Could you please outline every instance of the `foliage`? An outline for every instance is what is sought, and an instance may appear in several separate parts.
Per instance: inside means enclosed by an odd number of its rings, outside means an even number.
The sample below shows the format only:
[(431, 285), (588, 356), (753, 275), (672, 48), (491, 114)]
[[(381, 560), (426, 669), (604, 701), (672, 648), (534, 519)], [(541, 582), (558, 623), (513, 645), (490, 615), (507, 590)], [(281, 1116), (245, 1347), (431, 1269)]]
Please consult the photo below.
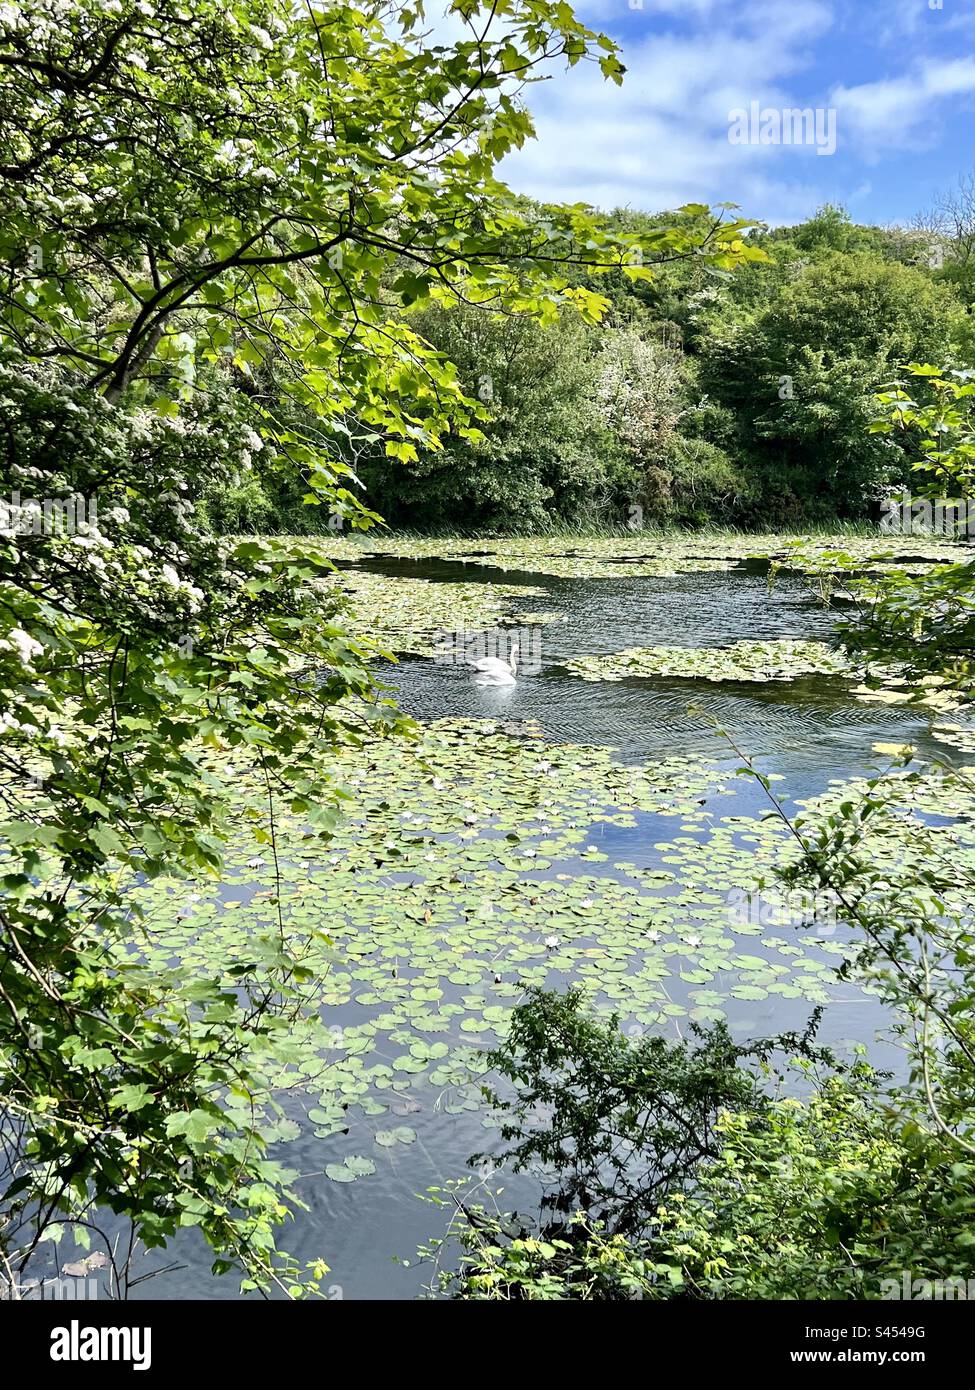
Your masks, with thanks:
[(736, 516), (749, 485), (720, 445), (706, 437), (709, 428), (722, 435), (714, 419), (718, 408), (698, 396), (694, 361), (683, 353), (680, 328), (669, 322), (601, 328), (595, 335), (598, 348), (594, 364), (595, 406), (609, 433), (608, 451), (614, 462), (607, 472), (603, 496), (598, 499), (604, 519), (626, 518), (629, 525), (636, 514), (645, 522), (700, 525)]
[(411, 322), (457, 366), (464, 389), (484, 402), (483, 440), (467, 446), (460, 438), (402, 470), (389, 461), (372, 460), (359, 467), (371, 501), (392, 523), (405, 521), (431, 530), (443, 528), (530, 533), (548, 522), (584, 517), (619, 523), (639, 507), (648, 521), (700, 521), (733, 513), (746, 484), (720, 447), (703, 439), (683, 438), (677, 431), (695, 409), (692, 373), (679, 348), (630, 326), (588, 330), (575, 313), (563, 313), (558, 324), (548, 328), (523, 318), (490, 316), (466, 306), (423, 311)]
[(702, 1173), (699, 1188), (689, 1195), (677, 1194), (665, 1207), (647, 1258), (665, 1295), (671, 1287), (691, 1297), (727, 1299), (875, 1299), (903, 1295), (903, 1279), (969, 1280), (975, 1272), (970, 1230), (975, 1201), (970, 1181), (975, 1170), (920, 1126), (902, 1097), (887, 1099), (876, 1075), (863, 1063), (848, 1077), (822, 1080), (807, 1101), (780, 1098), (757, 1123), (750, 1115), (726, 1115), (720, 1125), (723, 1148), (720, 1160)]
[[(928, 364), (911, 363), (906, 370), (915, 379), (878, 393), (877, 400), (885, 413), (871, 423), (871, 432), (889, 436), (898, 432), (907, 432), (913, 444), (916, 436), (921, 436), (914, 449), (921, 454), (912, 464), (912, 472), (919, 474), (922, 491), (931, 496), (967, 497), (975, 485), (975, 415), (971, 406), (975, 391), (969, 370), (945, 372)], [(906, 387), (913, 387), (913, 395)]]
[[(850, 585), (859, 604), (855, 622), (844, 625), (844, 638), (851, 649), (876, 662), (898, 661), (912, 681), (941, 684), (965, 694), (975, 689), (975, 566), (966, 560), (935, 566), (921, 574), (901, 573), (868, 578), (856, 574), (856, 562), (839, 551), (829, 558), (837, 575), (854, 575)], [(873, 432), (884, 438), (903, 436), (911, 450), (911, 469), (922, 505), (913, 505), (910, 481), (902, 502), (896, 493), (887, 503), (889, 529), (909, 534), (924, 511), (924, 498), (949, 503), (945, 519), (950, 528), (957, 524), (966, 536), (975, 517), (971, 499), (975, 477), (975, 426), (971, 406), (975, 390), (966, 371), (943, 371), (928, 364), (911, 364), (910, 377), (878, 393), (879, 414), (870, 425)]]
[[(275, 1253), (273, 1231), (294, 1204), (286, 1175), (266, 1158), (271, 1104), (258, 1064), (317, 1025), (317, 1003), (303, 956), (321, 932), (289, 934), (280, 912), (246, 960), (196, 976), (157, 958), (152, 922), (137, 915), (132, 881), (165, 873), (220, 874), (234, 780), (257, 777), (246, 817), (273, 852), (281, 807), (327, 836), (342, 800), (329, 771), (334, 751), (385, 721), (360, 645), (342, 634), (322, 555), (300, 544), (215, 539), (199, 522), (259, 523), (265, 481), (366, 527), (375, 517), (363, 507), (352, 463), (367, 448), (406, 463), (453, 435), (476, 443), (480, 402), (464, 396), (455, 371), (407, 321), (415, 306), (458, 297), (553, 323), (563, 305), (593, 321), (605, 301), (563, 273), (572, 264), (650, 274), (627, 260), (640, 238), (618, 237), (583, 207), (523, 212), (492, 177), (495, 161), (532, 134), (518, 91), (549, 60), (592, 61), (614, 82), (622, 75), (613, 43), (585, 28), (561, 2), (514, 0), (503, 7), (453, 5), (466, 36), (436, 46), (421, 35), (421, 5), (298, 7), (284, 0), (45, 0), (0, 11), (0, 193), (0, 356), (5, 423), (2, 482), (10, 490), (0, 554), (4, 875), (0, 905), (0, 1079), (11, 1169), (4, 1187), (2, 1253), (12, 1276), (21, 1277), (41, 1244), (71, 1225), (79, 1241), (94, 1228), (114, 1259), (114, 1292), (128, 1291), (133, 1244), (164, 1245), (180, 1227), (200, 1226), (221, 1273), (235, 1265), (248, 1284), (295, 1294), (320, 1276)], [(741, 224), (729, 219), (701, 236), (679, 226), (646, 247), (646, 261), (704, 254), (729, 267), (746, 254)], [(119, 1247), (106, 1206), (132, 1226)]]
[(753, 487), (744, 470), (737, 466), (721, 446), (705, 439), (675, 434), (661, 456), (662, 490), (649, 512), (665, 522), (676, 521), (689, 526), (704, 526), (726, 522), (752, 512), (751, 497)]
[(580, 1209), (614, 1233), (641, 1233), (654, 1219), (657, 1205), (704, 1160), (716, 1156), (715, 1126), (723, 1109), (760, 1108), (761, 1100), (752, 1078), (738, 1066), (741, 1053), (722, 1022), (705, 1032), (691, 1025), (699, 1043), (692, 1047), (649, 1034), (630, 1041), (619, 1031), (617, 1015), (604, 1022), (587, 1013), (578, 989), (561, 994), (534, 990), (514, 1011), (505, 1043), (489, 1055), (487, 1064), (515, 1089), (513, 1099), (489, 1086), (484, 1094), (501, 1116), (500, 1138), (517, 1142), (496, 1157), (516, 1172), (538, 1163), (558, 1175), (557, 1192), (547, 1194), (542, 1205), (562, 1214)]
[(973, 1097), (975, 982), (970, 914), (973, 874), (968, 863), (946, 864), (943, 839), (926, 821), (934, 806), (951, 807), (959, 792), (972, 794), (966, 775), (945, 768), (930, 774), (926, 784), (919, 771), (901, 771), (914, 751), (906, 748), (895, 760), (894, 770), (849, 790), (837, 806), (828, 802), (791, 822), (802, 855), (787, 873), (788, 882), (828, 889), (839, 904), (841, 918), (857, 929), (860, 942), (855, 956), (840, 973), (869, 981), (890, 1008), (934, 1126), (963, 1153), (975, 1153), (975, 1115)]
[[(863, 1062), (845, 1075), (818, 1079), (808, 1099), (777, 1098), (760, 1109), (723, 1113), (715, 1123), (716, 1158), (698, 1165), (683, 1191), (675, 1187), (657, 1204), (652, 1225), (638, 1238), (615, 1233), (579, 1210), (559, 1232), (530, 1232), (514, 1218), (476, 1203), (465, 1193), (434, 1197), (438, 1205), (455, 1208), (448, 1233), (465, 1249), (458, 1265), (441, 1273), (434, 1288), (466, 1300), (578, 1300), (601, 1301), (686, 1299), (815, 1300), (900, 1298), (923, 1286), (967, 1289), (975, 1271), (971, 1232), (973, 1164), (961, 1160), (885, 1098), (881, 1079)], [(422, 1252), (437, 1255), (439, 1245)]]
[[(83, 1237), (105, 1208), (133, 1221), (146, 1248), (164, 1244), (181, 1226), (200, 1226), (223, 1270), (235, 1261), (256, 1281), (294, 1287), (295, 1267), (274, 1260), (272, 1232), (294, 1201), (285, 1172), (263, 1155), (270, 1111), (254, 1079), (253, 1058), (287, 1048), (287, 1024), (307, 1012), (309, 976), (301, 961), (308, 944), (270, 929), (255, 945), (251, 965), (231, 977), (144, 966), (138, 956), (154, 930), (130, 897), (130, 878), (170, 870), (218, 873), (228, 810), (224, 778), (206, 766), (207, 747), (254, 760), (265, 778), (265, 804), (252, 812), (261, 823), (281, 798), (326, 830), (337, 814), (324, 760), (337, 741), (358, 741), (378, 707), (338, 708), (340, 698), (373, 696), (363, 652), (327, 619), (313, 584), (323, 562), (293, 546), (215, 540), (194, 525), (194, 495), (250, 446), (252, 431), (196, 397), (176, 419), (143, 409), (124, 411), (84, 388), (42, 387), (26, 373), (6, 372), (0, 381), (5, 421), (3, 472), (23, 500), (7, 517), (0, 571), (7, 623), (0, 653), (3, 692), (3, 826), (2, 1085), (7, 1153), (4, 1242), (10, 1269), (22, 1271), (42, 1240), (67, 1219)], [(78, 528), (77, 513), (44, 516), (33, 494), (97, 500)], [(117, 1291), (127, 1288), (128, 1270), (116, 1267)], [(243, 1124), (237, 1104), (250, 1101)]]
[[(711, 1029), (701, 1046), (623, 1037), (614, 1018), (604, 1023), (580, 1012), (577, 997), (538, 994), (515, 1011), (508, 1040), (492, 1057), (518, 1091), (515, 1103), (492, 1096), (504, 1119), (502, 1136), (519, 1141), (505, 1156), (517, 1169), (538, 1162), (556, 1188), (545, 1196), (549, 1216), (536, 1229), (459, 1188), (433, 1189), (429, 1199), (453, 1212), (446, 1236), (462, 1245), (461, 1262), (436, 1274), (433, 1290), (472, 1300), (787, 1299), (874, 1299), (902, 1295), (903, 1279), (968, 1281), (975, 1273), (970, 1163), (924, 1123), (910, 1094), (886, 1090), (886, 1078), (860, 1060), (844, 1067), (812, 1042), (815, 1019), (808, 1032), (735, 1048), (722, 1027)], [(770, 1057), (778, 1050), (791, 1060), (785, 1077), (808, 1092), (806, 1098), (769, 1093)], [(444, 1241), (420, 1252), (438, 1260)], [(545, 1106), (545, 1128), (538, 1129), (538, 1107)]]
[(927, 353), (948, 337), (949, 309), (947, 297), (919, 270), (865, 255), (833, 253), (803, 267), (783, 285), (772, 302), (718, 328), (702, 352), (701, 379), (707, 393), (736, 414), (739, 448), (760, 473), (765, 507), (804, 506), (823, 514), (860, 515), (874, 505), (883, 484), (903, 479), (909, 462), (903, 453), (867, 428), (875, 413), (874, 394), (902, 363)]
[(565, 1236), (545, 1237), (519, 1229), (508, 1217), (468, 1200), (460, 1184), (447, 1185), (445, 1197), (440, 1188), (429, 1189), (425, 1200), (440, 1208), (455, 1207), (456, 1214), (448, 1226), (448, 1235), (419, 1248), (421, 1259), (438, 1262), (448, 1239), (459, 1241), (464, 1251), (455, 1267), (438, 1268), (430, 1286), (432, 1294), (446, 1294), (469, 1301), (616, 1301), (654, 1296), (654, 1270), (624, 1235), (607, 1235), (601, 1226), (577, 1211), (570, 1218)]
[(547, 517), (575, 516), (605, 491), (611, 464), (609, 438), (592, 398), (592, 346), (583, 321), (575, 311), (565, 312), (549, 327), (523, 316), (491, 315), (466, 304), (453, 308), (432, 308), (412, 316), (411, 324), (455, 366), (464, 391), (483, 404), (482, 439), (468, 447), (459, 436), (404, 470), (393, 461), (366, 463), (361, 470), (370, 498), (391, 524), (405, 519), (432, 529), (458, 526), (479, 531), (497, 528), (529, 532)]
[[(747, 255), (733, 275), (707, 257), (679, 255), (659, 262), (648, 279), (633, 252), (630, 264), (605, 273), (577, 264), (565, 267), (567, 283), (605, 296), (611, 308), (602, 323), (582, 330), (565, 319), (548, 333), (499, 318), (478, 327), (467, 305), (443, 305), (418, 317), (426, 333), (461, 365), (464, 385), (494, 394), (487, 445), (456, 438), (444, 454), (427, 451), (405, 476), (386, 464), (370, 464), (366, 479), (380, 509), (395, 510), (395, 520), (423, 529), (469, 525), (516, 532), (564, 522), (618, 524), (636, 504), (649, 521), (683, 524), (787, 524), (873, 516), (886, 487), (906, 478), (911, 439), (869, 433), (875, 394), (907, 362), (950, 344), (968, 360), (972, 330), (960, 286), (930, 260), (930, 237), (922, 231), (858, 226), (843, 209), (827, 206), (797, 227), (750, 231)], [(618, 236), (656, 240), (676, 227), (705, 238), (715, 224), (706, 210), (684, 209), (664, 217), (623, 209), (609, 219)], [(541, 211), (522, 199), (525, 216)], [(549, 372), (555, 357), (566, 369)]]
[(650, 341), (631, 329), (607, 330), (603, 338), (597, 363), (597, 398), (601, 413), (619, 442), (636, 465), (646, 467), (672, 435), (682, 410), (684, 386), (681, 356), (665, 344)]

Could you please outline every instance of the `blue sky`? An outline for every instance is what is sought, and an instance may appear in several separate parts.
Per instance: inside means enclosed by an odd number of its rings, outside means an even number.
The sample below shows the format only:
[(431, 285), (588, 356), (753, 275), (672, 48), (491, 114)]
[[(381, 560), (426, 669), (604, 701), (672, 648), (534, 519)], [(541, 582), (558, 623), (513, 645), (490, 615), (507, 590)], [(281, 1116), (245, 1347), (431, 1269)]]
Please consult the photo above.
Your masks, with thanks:
[[(859, 222), (906, 223), (961, 174), (975, 170), (975, 0), (944, 0), (940, 10), (925, 0), (676, 0), (576, 0), (576, 13), (620, 42), (628, 71), (621, 89), (603, 81), (597, 69), (581, 64), (527, 90), (539, 138), (504, 161), (499, 175), (515, 189), (549, 201), (586, 201), (602, 207), (628, 206), (655, 211), (689, 201), (737, 201), (745, 214), (776, 224), (798, 221), (827, 201), (842, 203)], [(837, 149), (833, 155), (817, 155), (814, 146), (728, 143), (729, 113), (754, 101), (764, 108), (809, 107), (835, 110)]]

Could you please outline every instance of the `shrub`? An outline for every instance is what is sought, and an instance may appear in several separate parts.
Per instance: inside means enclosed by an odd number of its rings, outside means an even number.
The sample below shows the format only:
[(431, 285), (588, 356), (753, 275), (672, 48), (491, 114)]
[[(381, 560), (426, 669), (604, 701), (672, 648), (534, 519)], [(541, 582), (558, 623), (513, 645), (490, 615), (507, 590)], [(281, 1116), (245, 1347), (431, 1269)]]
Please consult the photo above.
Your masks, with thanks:
[[(887, 1078), (860, 1060), (846, 1066), (813, 1042), (818, 1015), (804, 1032), (737, 1047), (721, 1024), (698, 1035), (694, 1043), (670, 1043), (660, 1037), (625, 1038), (615, 1017), (603, 1021), (586, 1012), (578, 991), (564, 995), (536, 992), (514, 1012), (507, 1041), (489, 1057), (508, 1089), (486, 1091), (501, 1119), (501, 1137), (511, 1146), (498, 1157), (516, 1170), (536, 1171), (545, 1183), (541, 1217), (535, 1224), (477, 1203), (458, 1185), (431, 1195), (438, 1206), (454, 1208), (446, 1239), (459, 1239), (464, 1252), (460, 1264), (437, 1277), (435, 1289), (465, 1299), (847, 1299), (900, 1297), (904, 1279), (966, 1281), (975, 1277), (974, 1163), (931, 1127), (912, 1093), (887, 1090)], [(776, 1053), (786, 1057), (785, 1071), (771, 1067)], [(423, 1253), (438, 1255), (444, 1242), (436, 1242)]]

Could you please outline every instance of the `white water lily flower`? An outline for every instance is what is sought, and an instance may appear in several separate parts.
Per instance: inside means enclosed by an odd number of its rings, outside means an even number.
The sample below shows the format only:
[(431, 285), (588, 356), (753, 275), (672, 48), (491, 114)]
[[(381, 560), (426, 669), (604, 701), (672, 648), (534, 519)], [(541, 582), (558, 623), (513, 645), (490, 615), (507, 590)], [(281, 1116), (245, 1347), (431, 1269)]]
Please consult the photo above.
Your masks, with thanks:
[(265, 866), (267, 862), (262, 856), (256, 856), (247, 861), (247, 867), (251, 869), (256, 869)]
[(553, 950), (559, 947), (560, 943), (560, 937), (552, 935), (546, 938), (544, 943), (547, 949)]
[(695, 935), (691, 935), (685, 938), (685, 943), (693, 949), (701, 945), (701, 939)]
[(594, 902), (591, 898), (587, 898), (582, 900), (580, 906), (586, 909), (594, 907)]
[(651, 929), (645, 933), (645, 938), (652, 943), (656, 943), (660, 939), (660, 934), (656, 929)]

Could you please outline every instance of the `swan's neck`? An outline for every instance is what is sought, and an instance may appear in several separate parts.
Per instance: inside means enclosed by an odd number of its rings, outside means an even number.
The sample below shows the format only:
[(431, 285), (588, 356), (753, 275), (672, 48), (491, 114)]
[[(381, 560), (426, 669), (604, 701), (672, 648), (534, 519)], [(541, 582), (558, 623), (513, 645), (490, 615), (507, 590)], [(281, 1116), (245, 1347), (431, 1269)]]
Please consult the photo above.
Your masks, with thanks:
[(517, 663), (517, 653), (511, 652), (508, 663), (512, 676), (516, 675)]

